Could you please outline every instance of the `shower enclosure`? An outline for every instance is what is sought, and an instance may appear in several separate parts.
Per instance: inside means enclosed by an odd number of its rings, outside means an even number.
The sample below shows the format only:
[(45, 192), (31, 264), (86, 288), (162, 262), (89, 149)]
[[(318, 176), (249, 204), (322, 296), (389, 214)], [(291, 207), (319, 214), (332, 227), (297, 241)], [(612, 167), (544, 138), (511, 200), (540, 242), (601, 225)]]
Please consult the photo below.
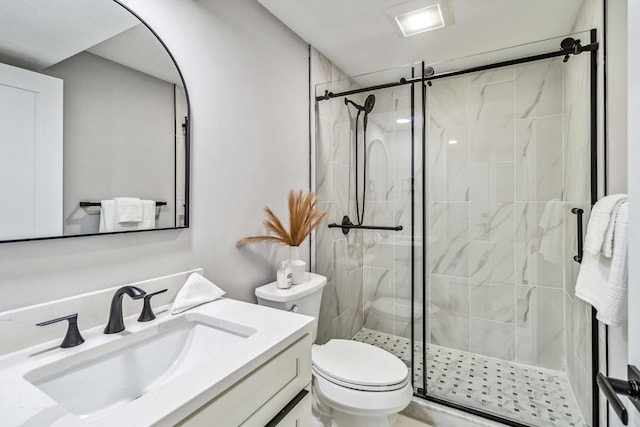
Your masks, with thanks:
[[(597, 417), (597, 403), (592, 396), (592, 355), (597, 353), (597, 339), (592, 340), (591, 309), (573, 295), (579, 262), (578, 223), (587, 220), (591, 204), (596, 200), (595, 117), (595, 31), (436, 64), (422, 64), (349, 79), (316, 52), (315, 58), (329, 83), (316, 85), (315, 138), (315, 187), (323, 208), (331, 208), (330, 227), (317, 231), (315, 242), (315, 270), (328, 277), (319, 322), (319, 343), (332, 338), (357, 339), (383, 348), (402, 359), (412, 371), (415, 396), (516, 426), (587, 426)], [(345, 97), (362, 108), (374, 94), (376, 104), (369, 109), (366, 142), (361, 124), (355, 127), (359, 109), (345, 102)]]

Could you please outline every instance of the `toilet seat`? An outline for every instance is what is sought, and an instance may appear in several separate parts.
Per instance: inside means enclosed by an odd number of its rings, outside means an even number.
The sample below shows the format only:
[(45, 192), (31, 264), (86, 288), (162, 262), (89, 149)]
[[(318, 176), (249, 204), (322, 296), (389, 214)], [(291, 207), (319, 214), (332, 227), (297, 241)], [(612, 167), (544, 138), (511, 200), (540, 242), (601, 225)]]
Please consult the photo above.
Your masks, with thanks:
[(333, 339), (321, 346), (314, 346), (312, 353), (312, 370), (314, 374), (336, 385), (355, 390), (368, 391), (390, 391), (402, 389), (409, 383), (409, 371), (404, 363), (388, 352), (372, 345), (350, 340)]

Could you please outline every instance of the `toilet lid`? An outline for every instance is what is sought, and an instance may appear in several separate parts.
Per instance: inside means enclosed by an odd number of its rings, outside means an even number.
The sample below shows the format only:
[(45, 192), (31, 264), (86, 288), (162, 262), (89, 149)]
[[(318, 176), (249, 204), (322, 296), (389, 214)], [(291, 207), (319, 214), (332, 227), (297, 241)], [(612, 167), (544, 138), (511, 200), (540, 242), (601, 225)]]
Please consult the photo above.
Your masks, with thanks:
[(326, 344), (314, 347), (312, 353), (313, 369), (327, 380), (340, 384), (350, 385), (354, 388), (369, 389), (377, 387), (388, 388), (388, 386), (403, 386), (408, 379), (408, 369), (402, 361), (386, 351), (369, 344), (350, 340), (332, 339)]

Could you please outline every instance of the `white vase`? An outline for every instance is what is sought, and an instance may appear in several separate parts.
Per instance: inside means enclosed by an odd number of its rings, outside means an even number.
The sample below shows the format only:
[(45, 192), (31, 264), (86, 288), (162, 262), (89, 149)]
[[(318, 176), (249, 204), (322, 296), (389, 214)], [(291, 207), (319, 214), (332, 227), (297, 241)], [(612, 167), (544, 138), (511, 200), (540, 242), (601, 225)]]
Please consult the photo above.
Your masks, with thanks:
[(289, 246), (290, 250), (289, 265), (292, 270), (292, 284), (296, 285), (304, 282), (305, 278), (306, 262), (300, 259), (300, 246)]

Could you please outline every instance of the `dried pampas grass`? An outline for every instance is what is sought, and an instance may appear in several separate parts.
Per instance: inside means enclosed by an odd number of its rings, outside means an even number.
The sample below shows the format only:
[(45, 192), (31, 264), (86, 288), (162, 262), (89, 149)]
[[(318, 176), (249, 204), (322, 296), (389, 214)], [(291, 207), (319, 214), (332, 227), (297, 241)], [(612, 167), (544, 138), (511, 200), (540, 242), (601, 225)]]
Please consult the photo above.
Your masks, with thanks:
[(267, 218), (263, 223), (265, 226), (273, 235), (267, 236), (252, 236), (244, 238), (238, 241), (236, 245), (238, 247), (253, 243), (268, 242), (285, 245), (294, 246), (299, 246), (311, 232), (316, 227), (329, 216), (329, 211), (319, 211), (317, 208), (317, 198), (313, 192), (307, 192), (290, 190), (288, 197), (289, 217), (289, 230), (287, 230), (277, 216), (273, 213), (269, 207), (265, 207)]

